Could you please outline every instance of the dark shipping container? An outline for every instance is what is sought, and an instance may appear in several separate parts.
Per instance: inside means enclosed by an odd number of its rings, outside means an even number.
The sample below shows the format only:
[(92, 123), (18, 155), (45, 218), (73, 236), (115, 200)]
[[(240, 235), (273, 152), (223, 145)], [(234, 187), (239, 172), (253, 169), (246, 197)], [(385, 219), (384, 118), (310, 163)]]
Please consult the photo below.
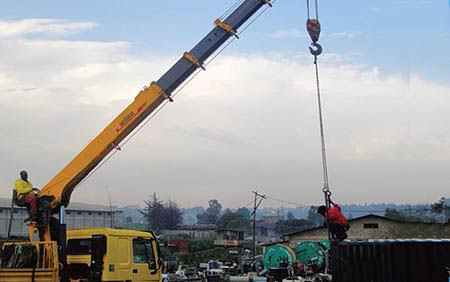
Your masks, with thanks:
[(333, 282), (448, 282), (449, 280), (447, 269), (450, 265), (450, 240), (367, 240), (363, 241), (353, 241), (333, 242), (331, 248), (331, 265), (333, 277)]

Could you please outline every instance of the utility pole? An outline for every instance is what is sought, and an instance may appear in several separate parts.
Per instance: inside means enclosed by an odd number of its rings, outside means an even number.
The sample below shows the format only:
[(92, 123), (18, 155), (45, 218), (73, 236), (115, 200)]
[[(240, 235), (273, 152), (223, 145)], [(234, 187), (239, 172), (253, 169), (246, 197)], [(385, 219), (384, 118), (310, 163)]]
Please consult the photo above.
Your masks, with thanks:
[[(251, 215), (253, 215), (253, 249), (252, 251), (253, 259), (256, 255), (256, 211), (261, 203), (263, 199), (266, 199), (266, 196), (258, 193), (257, 191), (252, 191), (252, 194), (253, 192), (255, 196), (254, 201), (254, 207), (253, 211)], [(259, 197), (259, 202), (258, 200)]]

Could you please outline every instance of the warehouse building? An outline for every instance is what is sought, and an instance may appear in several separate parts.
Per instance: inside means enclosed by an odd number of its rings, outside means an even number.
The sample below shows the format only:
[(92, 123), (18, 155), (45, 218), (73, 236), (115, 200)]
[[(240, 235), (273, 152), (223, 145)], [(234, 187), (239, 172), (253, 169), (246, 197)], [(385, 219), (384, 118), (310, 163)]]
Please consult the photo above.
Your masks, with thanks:
[[(348, 239), (355, 240), (380, 239), (409, 239), (413, 238), (418, 239), (450, 239), (450, 224), (414, 222), (409, 222), (391, 219), (386, 217), (372, 214), (371, 214), (349, 220), (350, 229), (347, 233), (348, 235)], [(327, 227), (318, 227), (290, 233), (284, 235), (284, 238), (288, 240), (293, 244), (299, 241), (306, 240), (322, 240), (327, 239)]]
[[(122, 213), (117, 207), (111, 207), (100, 205), (96, 205), (73, 202), (69, 206), (65, 211), (65, 220), (68, 228), (108, 227), (119, 227), (123, 224)], [(27, 237), (27, 227), (24, 222), (28, 215), (26, 208), (15, 207), (13, 213), (13, 220), (11, 228), (11, 236), (18, 237)], [(0, 238), (5, 238), (7, 237), (11, 211), (11, 199), (0, 198)]]

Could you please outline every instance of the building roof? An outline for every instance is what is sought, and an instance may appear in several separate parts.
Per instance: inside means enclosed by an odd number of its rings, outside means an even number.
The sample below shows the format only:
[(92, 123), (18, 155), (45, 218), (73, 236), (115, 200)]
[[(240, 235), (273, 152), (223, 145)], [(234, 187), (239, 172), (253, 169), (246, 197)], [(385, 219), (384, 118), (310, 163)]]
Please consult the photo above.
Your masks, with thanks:
[[(348, 219), (349, 223), (360, 220), (369, 218), (373, 218), (387, 220), (392, 222), (403, 223), (409, 223), (409, 224), (413, 223), (420, 224), (424, 224), (447, 225), (448, 223), (443, 224), (441, 223), (418, 222), (405, 221), (396, 219), (389, 218), (387, 217), (374, 214), (370, 214), (359, 217), (354, 218), (352, 219)], [(290, 236), (309, 231), (318, 229), (325, 228), (324, 226), (317, 226), (319, 227), (315, 227), (299, 231), (290, 232), (290, 233), (283, 234), (283, 236)]]
[(178, 230), (214, 230), (216, 229), (216, 225), (214, 224), (192, 224), (188, 225), (183, 225), (179, 226)]
[(229, 231), (234, 232), (244, 232), (244, 230), (229, 228), (224, 228), (222, 229), (218, 229), (217, 232), (225, 232)]
[[(77, 202), (70, 202), (69, 206), (66, 209), (66, 211), (93, 211), (112, 212), (110, 211), (116, 212), (120, 212), (117, 206), (112, 206), (112, 207), (104, 205), (92, 204), (83, 203)], [(10, 208), (11, 206), (11, 199), (5, 198), (0, 198), (0, 208)], [(19, 207), (14, 207), (17, 208)]]

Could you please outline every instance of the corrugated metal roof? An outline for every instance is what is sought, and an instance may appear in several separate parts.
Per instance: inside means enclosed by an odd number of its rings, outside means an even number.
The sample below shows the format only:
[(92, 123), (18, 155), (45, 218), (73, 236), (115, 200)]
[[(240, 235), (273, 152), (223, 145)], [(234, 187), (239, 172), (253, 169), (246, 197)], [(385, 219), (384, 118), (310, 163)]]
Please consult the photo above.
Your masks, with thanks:
[[(110, 207), (106, 205), (91, 204), (76, 202), (70, 202), (70, 203), (66, 210), (87, 211), (104, 211), (108, 212), (111, 211)], [(11, 199), (4, 198), (0, 198), (0, 207), (7, 208), (11, 207)], [(117, 212), (120, 210), (117, 206), (112, 206), (112, 211)]]

